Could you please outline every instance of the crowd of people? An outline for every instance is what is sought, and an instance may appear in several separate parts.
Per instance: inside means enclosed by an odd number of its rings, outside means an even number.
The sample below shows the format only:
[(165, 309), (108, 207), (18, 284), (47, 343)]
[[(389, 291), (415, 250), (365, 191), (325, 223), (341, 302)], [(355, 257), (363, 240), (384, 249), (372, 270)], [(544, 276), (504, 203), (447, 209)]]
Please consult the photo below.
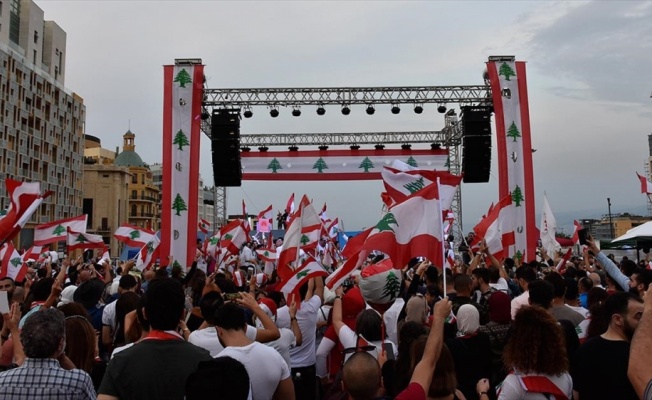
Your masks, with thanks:
[[(132, 260), (112, 267), (108, 261), (68, 259), (33, 267), (24, 281), (18, 284), (9, 278), (0, 279), (0, 290), (6, 292), (11, 310), (3, 315), (0, 363), (0, 399), (245, 399), (400, 400), (447, 399), (652, 399), (652, 371), (646, 358), (652, 349), (652, 271), (644, 264), (623, 258), (618, 263), (589, 240), (581, 255), (560, 263), (561, 255), (548, 255), (540, 248), (538, 259), (527, 262), (512, 258), (496, 259), (481, 242), (477, 249), (466, 246), (454, 267), (444, 269), (416, 256), (405, 266), (394, 266), (400, 285), (384, 288), (392, 301), (381, 306), (366, 299), (368, 271), (386, 262), (382, 254), (373, 254), (339, 286), (328, 289), (322, 277), (313, 278), (292, 293), (281, 294), (277, 274), (268, 272), (248, 243), (230, 266), (212, 263), (198, 250), (196, 260), (187, 272), (175, 265), (134, 272)], [(333, 269), (343, 260), (334, 260)]]

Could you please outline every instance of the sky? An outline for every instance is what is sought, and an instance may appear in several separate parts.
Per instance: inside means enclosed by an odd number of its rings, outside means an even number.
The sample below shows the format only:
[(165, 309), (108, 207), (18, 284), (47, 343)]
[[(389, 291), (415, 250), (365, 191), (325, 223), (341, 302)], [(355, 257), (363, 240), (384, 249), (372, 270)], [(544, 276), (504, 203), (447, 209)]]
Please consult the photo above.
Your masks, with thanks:
[[(571, 233), (572, 218), (592, 217), (607, 213), (607, 198), (611, 198), (612, 212), (645, 210), (646, 198), (640, 194), (635, 172), (643, 173), (649, 150), (647, 137), (652, 130), (652, 2), (604, 1), (545, 2), (527, 1), (359, 1), (278, 1), (64, 1), (42, 0), (35, 3), (44, 10), (46, 20), (55, 20), (67, 33), (66, 86), (83, 97), (86, 108), (86, 133), (101, 138), (103, 148), (112, 149), (122, 145), (122, 136), (128, 128), (136, 134), (136, 150), (147, 163), (161, 162), (163, 64), (173, 64), (175, 58), (202, 58), (209, 88), (452, 85), (482, 84), (483, 67), (489, 55), (515, 55), (519, 61), (527, 61), (530, 110), (537, 214), (541, 210), (544, 191), (563, 231)], [(382, 182), (244, 182), (241, 188), (228, 188), (227, 213), (238, 214), (244, 197), (250, 213), (257, 213), (272, 203), (276, 210), (283, 209), (290, 193), (307, 194), (319, 206), (326, 201), (330, 218), (339, 217), (347, 231), (375, 225), (381, 214)], [(346, 118), (333, 106), (322, 118), (306, 110), (296, 119), (285, 110), (274, 120), (263, 107), (255, 109), (253, 118), (242, 121), (241, 134), (440, 130), (445, 121), (432, 104), (419, 116), (406, 109), (398, 115), (391, 114), (388, 106), (378, 108), (374, 116), (365, 115), (363, 106), (355, 106)], [(463, 184), (463, 230), (469, 232), (498, 196), (498, 176), (494, 136), (491, 180), (485, 184)], [(200, 170), (207, 185), (212, 179), (210, 140), (202, 136)]]

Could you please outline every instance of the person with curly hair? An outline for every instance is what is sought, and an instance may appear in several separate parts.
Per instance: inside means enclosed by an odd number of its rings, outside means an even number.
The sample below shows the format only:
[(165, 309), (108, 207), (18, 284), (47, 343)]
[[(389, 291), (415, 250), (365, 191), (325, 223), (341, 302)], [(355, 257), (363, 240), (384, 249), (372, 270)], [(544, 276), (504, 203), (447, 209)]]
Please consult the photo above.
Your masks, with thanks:
[[(505, 363), (513, 372), (507, 376), (498, 392), (498, 400), (520, 399), (529, 400), (549, 398), (562, 399), (571, 399), (573, 394), (573, 385), (569, 370), (569, 361), (564, 351), (558, 351), (565, 347), (564, 334), (556, 319), (546, 310), (537, 306), (525, 306), (516, 315), (512, 326), (513, 330), (503, 352), (503, 359)], [(488, 382), (479, 381), (478, 388), (481, 399), (486, 399), (487, 395), (481, 395), (488, 390)]]

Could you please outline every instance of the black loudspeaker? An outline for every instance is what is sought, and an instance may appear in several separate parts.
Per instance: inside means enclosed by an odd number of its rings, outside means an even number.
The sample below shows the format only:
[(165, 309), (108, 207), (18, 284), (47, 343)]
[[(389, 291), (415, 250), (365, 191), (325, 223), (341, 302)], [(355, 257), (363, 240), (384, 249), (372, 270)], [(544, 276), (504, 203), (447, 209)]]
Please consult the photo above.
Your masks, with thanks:
[(462, 172), (464, 173), (463, 182), (468, 183), (484, 183), (489, 182), (491, 165), (491, 136), (465, 136), (463, 139), (463, 151)]
[(462, 113), (463, 135), (466, 136), (480, 136), (491, 135), (491, 110), (487, 107), (475, 107), (467, 106), (462, 108)]
[(211, 123), (212, 151), (212, 155), (214, 182), (215, 186), (222, 187), (239, 187), (242, 183), (242, 174), (240, 154), (240, 123), (239, 112), (221, 109), (213, 111)]

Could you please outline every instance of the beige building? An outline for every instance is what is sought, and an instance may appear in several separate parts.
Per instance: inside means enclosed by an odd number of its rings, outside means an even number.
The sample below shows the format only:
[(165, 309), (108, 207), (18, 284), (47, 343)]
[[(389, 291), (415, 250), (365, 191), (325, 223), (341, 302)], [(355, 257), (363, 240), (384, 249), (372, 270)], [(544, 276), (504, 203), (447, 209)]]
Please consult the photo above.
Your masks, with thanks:
[[(21, 232), (15, 244), (21, 248), (30, 246), (33, 239), (33, 228), (37, 224), (82, 214), (82, 173), (84, 144), (83, 140), (86, 109), (82, 98), (64, 87), (65, 69), (66, 34), (54, 21), (44, 21), (44, 12), (31, 0), (8, 0), (0, 3), (0, 181), (9, 178), (25, 181), (41, 181), (43, 191), (50, 190), (54, 192), (43, 204)], [(3, 194), (0, 198), (0, 209), (6, 208), (10, 201)]]
[(84, 167), (83, 182), (84, 187), (83, 212), (88, 215), (88, 225), (87, 232), (101, 235), (105, 243), (109, 244), (110, 256), (117, 256), (121, 250), (119, 242), (113, 237), (113, 233), (120, 225), (128, 220), (129, 192), (128, 188), (131, 177), (128, 167), (114, 166), (113, 162), (115, 158), (115, 152), (103, 149), (99, 139), (90, 135), (85, 135)]

